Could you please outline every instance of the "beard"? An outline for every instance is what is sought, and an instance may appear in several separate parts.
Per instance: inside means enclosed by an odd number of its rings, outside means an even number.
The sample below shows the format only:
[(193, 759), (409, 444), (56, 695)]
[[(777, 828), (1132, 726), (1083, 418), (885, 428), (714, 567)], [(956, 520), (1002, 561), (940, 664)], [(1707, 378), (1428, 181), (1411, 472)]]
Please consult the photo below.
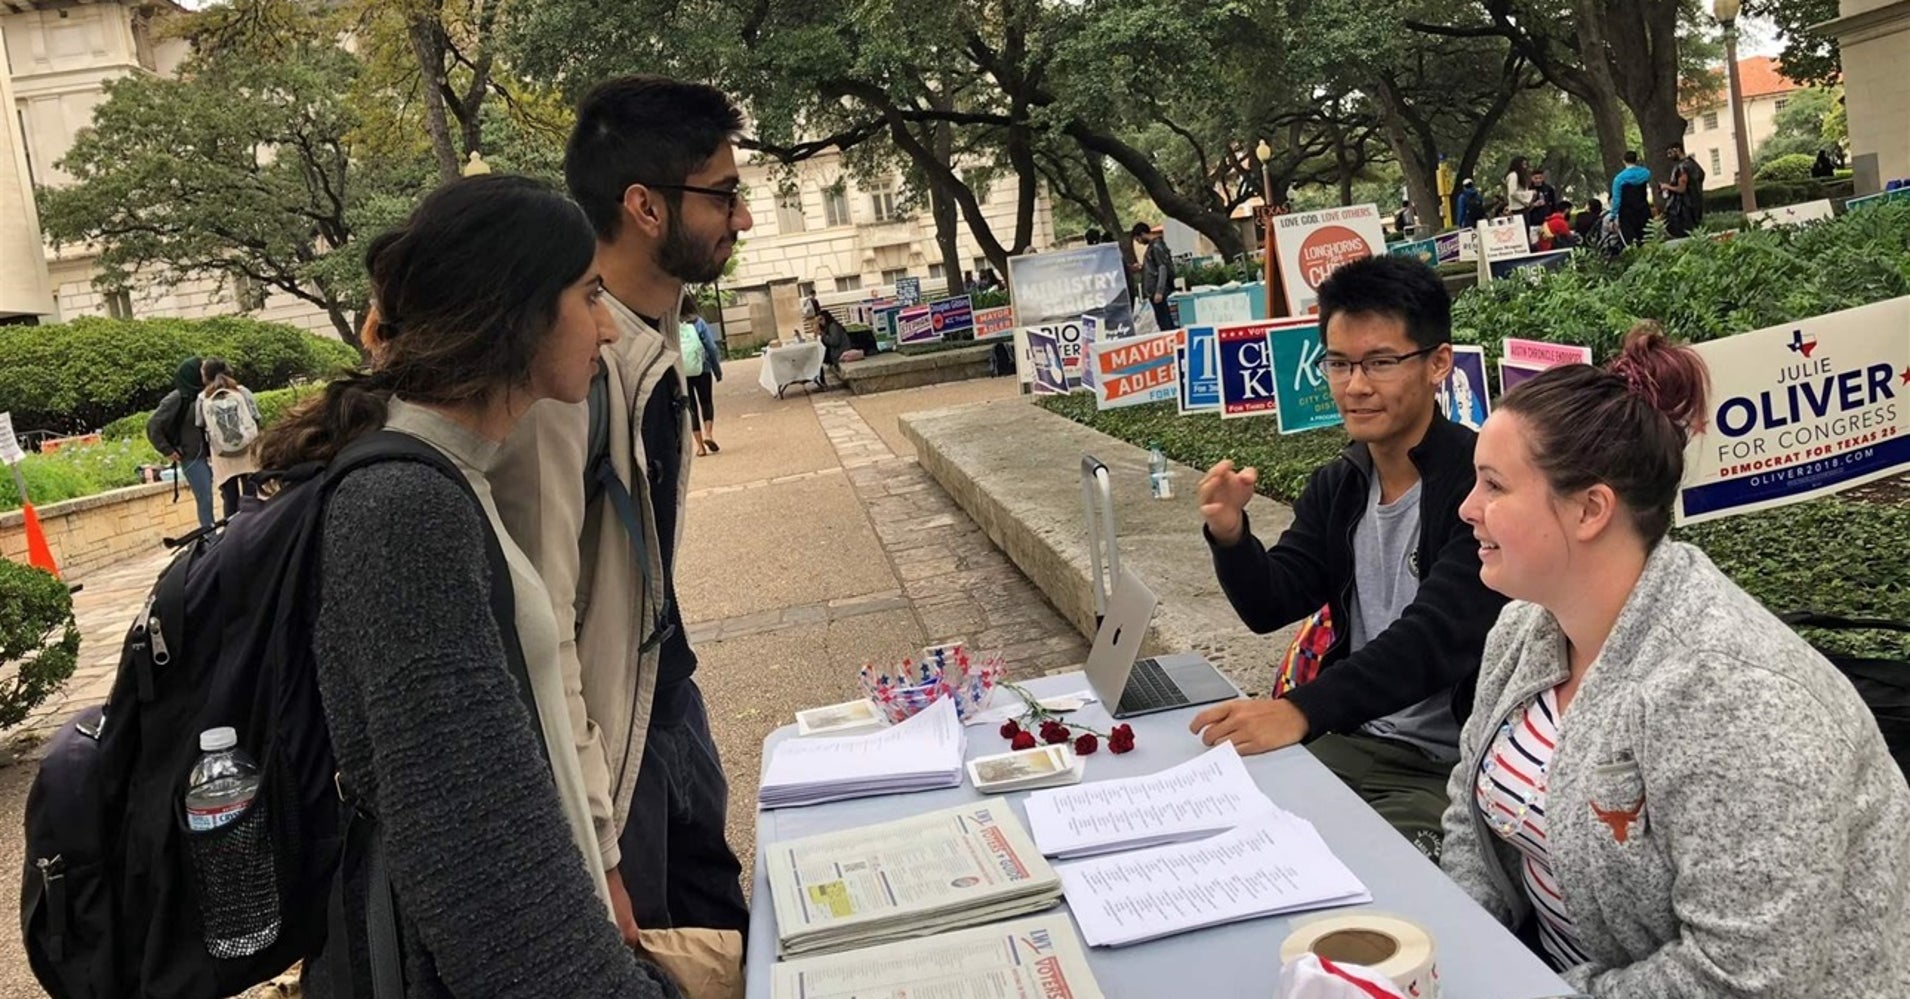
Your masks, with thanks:
[(722, 243), (720, 239), (710, 244), (700, 244), (680, 223), (677, 215), (673, 214), (667, 224), (664, 239), (658, 251), (658, 266), (665, 273), (688, 284), (708, 284), (721, 276), (728, 254), (722, 251)]

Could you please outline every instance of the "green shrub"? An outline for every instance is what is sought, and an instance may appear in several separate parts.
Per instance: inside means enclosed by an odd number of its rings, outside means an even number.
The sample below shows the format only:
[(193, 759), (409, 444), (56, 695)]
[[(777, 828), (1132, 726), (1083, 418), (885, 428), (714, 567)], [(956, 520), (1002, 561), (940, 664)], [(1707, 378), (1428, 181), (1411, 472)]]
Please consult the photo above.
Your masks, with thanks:
[(987, 291), (977, 292), (971, 295), (971, 307), (976, 310), (1006, 306), (1011, 304), (1010, 296), (1005, 289), (994, 289)]
[(73, 616), (70, 591), (59, 579), (39, 569), (0, 559), (0, 730), (17, 725), (72, 675), (80, 645), (80, 633)]
[(345, 345), (288, 326), (244, 318), (119, 320), (85, 316), (65, 325), (0, 327), (0, 409), (11, 409), (17, 429), (80, 433), (100, 428), (130, 413), (154, 407), (170, 388), (179, 362), (189, 356), (220, 356), (230, 361), (239, 380), (256, 390), (280, 388), (297, 379), (321, 378), (358, 362), (357, 353)]
[(1757, 183), (1773, 182), (1794, 183), (1812, 180), (1811, 171), (1814, 164), (1814, 156), (1798, 153), (1775, 157), (1757, 168), (1754, 178)]
[[(1826, 180), (1807, 178), (1795, 181), (1767, 181), (1761, 178), (1754, 179), (1760, 209), (1764, 209), (1824, 199), (1839, 203), (1854, 195), (1854, 184), (1848, 175)], [(1742, 207), (1737, 186), (1733, 184), (1706, 189), (1703, 198), (1707, 213), (1729, 211), (1740, 211)]]
[[(63, 459), (58, 455), (29, 455), (17, 466), (36, 507), (96, 493), (100, 488), (87, 470), (69, 459)], [(0, 473), (0, 511), (19, 509), (21, 504), (15, 479), (11, 474)]]

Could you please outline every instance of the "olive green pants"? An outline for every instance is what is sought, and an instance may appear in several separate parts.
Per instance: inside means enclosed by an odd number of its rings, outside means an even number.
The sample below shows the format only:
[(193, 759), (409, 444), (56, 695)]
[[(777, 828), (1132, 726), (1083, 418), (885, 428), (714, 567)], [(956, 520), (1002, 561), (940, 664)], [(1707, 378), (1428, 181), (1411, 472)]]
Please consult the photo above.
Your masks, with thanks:
[(1363, 734), (1327, 734), (1307, 743), (1307, 749), (1415, 847), (1437, 864), (1443, 837), (1441, 818), (1447, 806), (1447, 783), (1454, 764), (1431, 760), (1410, 744)]

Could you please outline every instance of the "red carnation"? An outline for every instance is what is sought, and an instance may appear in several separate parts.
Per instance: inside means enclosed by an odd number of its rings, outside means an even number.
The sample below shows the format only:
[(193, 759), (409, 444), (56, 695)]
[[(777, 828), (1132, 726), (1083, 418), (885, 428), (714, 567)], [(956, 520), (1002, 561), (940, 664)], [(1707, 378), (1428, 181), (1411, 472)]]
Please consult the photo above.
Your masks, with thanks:
[(1023, 731), (1017, 733), (1012, 737), (1011, 744), (1012, 749), (1019, 751), (1035, 748), (1036, 742), (1034, 734)]
[(1051, 721), (1043, 724), (1041, 733), (1043, 741), (1049, 744), (1061, 744), (1069, 741), (1071, 734), (1067, 726), (1058, 722)]
[(1110, 733), (1109, 742), (1109, 750), (1116, 754), (1122, 754), (1133, 750), (1135, 743), (1135, 737), (1131, 725), (1123, 724), (1114, 727)]
[(1012, 739), (1022, 731), (1017, 721), (1013, 719), (1009, 719), (1003, 723), (999, 730), (999, 734), (1006, 739)]
[(1092, 733), (1086, 733), (1081, 735), (1074, 740), (1074, 750), (1077, 755), (1088, 755), (1097, 751), (1099, 747), (1098, 737)]

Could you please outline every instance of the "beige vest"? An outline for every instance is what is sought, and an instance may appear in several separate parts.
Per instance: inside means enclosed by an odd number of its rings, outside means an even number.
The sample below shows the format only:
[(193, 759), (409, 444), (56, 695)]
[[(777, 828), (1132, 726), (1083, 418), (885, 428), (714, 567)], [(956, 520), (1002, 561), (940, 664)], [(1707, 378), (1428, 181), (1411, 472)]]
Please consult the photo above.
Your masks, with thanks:
[(576, 754), (568, 749), (575, 743), (557, 651), (559, 633), (547, 592), (533, 564), (513, 539), (500, 519), (487, 476), (495, 462), (500, 445), (487, 440), (431, 409), (392, 399), (386, 427), (419, 438), (445, 454), (465, 474), (496, 536), (509, 568), (515, 606), (515, 622), (552, 770), (564, 814), (578, 849), (577, 860), (585, 865), (608, 914), (609, 902), (604, 877), (585, 858), (594, 858), (597, 845), (583, 778)]

